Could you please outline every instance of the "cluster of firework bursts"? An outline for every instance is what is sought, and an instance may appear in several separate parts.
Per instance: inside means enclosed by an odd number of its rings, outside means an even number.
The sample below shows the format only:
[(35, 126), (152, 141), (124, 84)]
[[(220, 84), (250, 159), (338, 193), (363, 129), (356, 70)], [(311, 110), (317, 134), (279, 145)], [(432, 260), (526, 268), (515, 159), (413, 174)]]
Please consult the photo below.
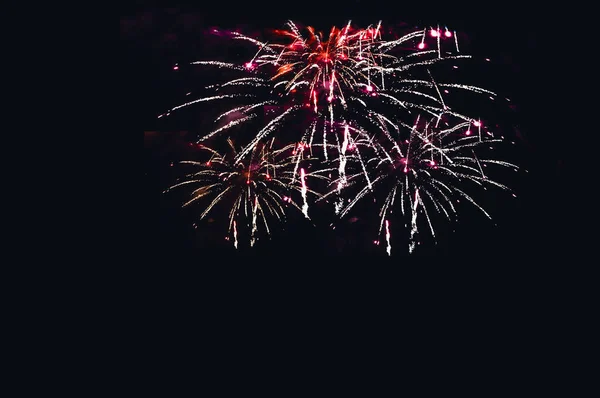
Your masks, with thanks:
[[(234, 32), (226, 32), (229, 39), (246, 42), (256, 50), (252, 57), (239, 63), (220, 61), (196, 61), (194, 65), (221, 69), (223, 80), (205, 88), (207, 94), (176, 107), (159, 117), (168, 116), (177, 110), (201, 103), (214, 103), (227, 108), (215, 118), (215, 128), (199, 137), (198, 142), (207, 154), (207, 160), (182, 162), (196, 168), (168, 190), (183, 186), (192, 187), (190, 199), (185, 204), (202, 203), (202, 219), (220, 203), (226, 203), (229, 211), (229, 238), (237, 249), (242, 239), (253, 246), (261, 231), (270, 234), (272, 221), (284, 221), (288, 209), (295, 208), (310, 220), (310, 204), (325, 200), (339, 218), (348, 216), (359, 202), (369, 197), (379, 206), (379, 236), (373, 237), (375, 244), (383, 243), (388, 254), (392, 254), (392, 224), (408, 228), (408, 252), (414, 251), (420, 229), (435, 239), (434, 213), (450, 220), (456, 220), (459, 200), (471, 203), (486, 216), (491, 217), (468, 192), (469, 185), (509, 189), (486, 175), (485, 168), (489, 165), (517, 168), (513, 164), (478, 154), (478, 148), (500, 142), (479, 118), (454, 108), (448, 101), (448, 89), (495, 98), (495, 93), (479, 87), (435, 79), (437, 64), (448, 67), (471, 56), (461, 54), (456, 32), (439, 27), (416, 30), (391, 40), (384, 40), (380, 23), (363, 29), (354, 29), (350, 22), (343, 28), (332, 28), (327, 37), (310, 27), (301, 29), (289, 21), (286, 30), (275, 31), (271, 41), (263, 41)], [(222, 153), (203, 145), (208, 139), (227, 140), (230, 150)]]

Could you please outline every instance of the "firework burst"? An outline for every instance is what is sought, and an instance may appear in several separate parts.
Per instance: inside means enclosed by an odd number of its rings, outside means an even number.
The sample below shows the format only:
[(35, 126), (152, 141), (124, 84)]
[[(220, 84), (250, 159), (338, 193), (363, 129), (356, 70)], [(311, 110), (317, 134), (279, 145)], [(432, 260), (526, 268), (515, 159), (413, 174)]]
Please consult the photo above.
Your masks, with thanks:
[[(384, 194), (379, 213), (379, 240), (384, 234), (387, 254), (392, 254), (393, 210), (399, 208), (403, 225), (410, 231), (409, 252), (413, 252), (423, 224), (434, 239), (436, 235), (432, 214), (439, 214), (451, 221), (457, 218), (457, 201), (468, 202), (490, 217), (480, 204), (466, 191), (469, 184), (485, 188), (490, 185), (506, 191), (508, 187), (488, 177), (484, 169), (489, 165), (517, 168), (513, 164), (488, 157), (481, 149), (501, 141), (484, 127), (478, 116), (459, 108), (466, 101), (452, 101), (454, 92), (473, 93), (486, 100), (496, 98), (496, 94), (484, 88), (436, 78), (441, 67), (452, 67), (471, 56), (461, 54), (456, 33), (444, 28), (419, 29), (389, 40), (383, 38), (381, 23), (362, 29), (354, 29), (350, 22), (343, 28), (332, 27), (327, 37), (310, 27), (301, 29), (290, 20), (285, 30), (277, 30), (267, 42), (232, 31), (227, 34), (231, 40), (246, 42), (255, 47), (254, 56), (239, 62), (197, 61), (191, 64), (227, 70), (222, 81), (205, 87), (205, 95), (175, 107), (161, 117), (195, 104), (220, 102), (225, 106), (215, 118), (215, 128), (199, 137), (198, 142), (222, 136), (233, 137), (245, 144), (237, 151), (230, 140), (231, 151), (226, 156), (213, 151), (209, 165), (197, 162), (184, 162), (202, 168), (171, 188), (195, 185), (195, 189), (186, 205), (211, 197), (201, 215), (202, 219), (218, 204), (230, 197), (229, 232), (237, 248), (241, 230), (246, 230), (252, 247), (261, 228), (270, 233), (269, 219), (283, 220), (286, 205), (290, 205), (309, 217), (308, 194), (319, 196), (306, 185), (309, 178), (329, 179), (335, 174), (330, 191), (319, 199), (335, 196), (335, 213), (343, 218), (369, 194)], [(305, 163), (313, 159), (320, 160), (320, 168), (308, 173)], [(298, 193), (301, 203), (293, 202), (290, 192)], [(273, 142), (283, 143), (283, 149), (274, 149)]]
[[(260, 142), (285, 128), (287, 122), (301, 127), (289, 141), (299, 142), (310, 147), (316, 143), (320, 144), (326, 161), (332, 148), (339, 154), (342, 145), (345, 125), (349, 123), (366, 130), (388, 123), (390, 117), (412, 119), (417, 112), (439, 117), (447, 113), (469, 122), (475, 118), (454, 110), (444, 97), (450, 89), (459, 89), (494, 97), (495, 93), (472, 85), (439, 82), (434, 79), (431, 68), (440, 63), (471, 58), (459, 53), (458, 42), (455, 34), (446, 29), (420, 29), (391, 40), (383, 40), (381, 23), (362, 29), (354, 29), (350, 22), (342, 29), (333, 27), (327, 37), (311, 28), (301, 29), (290, 20), (287, 30), (275, 30), (272, 42), (263, 41), (235, 32), (228, 33), (231, 39), (245, 41), (256, 47), (255, 55), (248, 60), (237, 63), (218, 61), (196, 61), (191, 64), (227, 69), (233, 72), (232, 79), (206, 87), (210, 94), (175, 107), (167, 113), (199, 103), (222, 101), (233, 105), (216, 117), (218, 127), (200, 137), (199, 142), (220, 134), (229, 134), (244, 124), (263, 121), (263, 126), (239, 155), (238, 160), (242, 158)], [(435, 44), (429, 49), (432, 40)]]
[(318, 193), (308, 187), (308, 179), (324, 177), (307, 172), (302, 165), (311, 160), (293, 144), (280, 149), (273, 149), (273, 139), (267, 145), (255, 146), (248, 156), (240, 161), (236, 160), (238, 152), (232, 140), (228, 139), (229, 151), (224, 154), (207, 147), (201, 147), (211, 156), (205, 161), (182, 161), (181, 164), (194, 167), (194, 171), (188, 174), (180, 181), (169, 188), (165, 193), (178, 188), (191, 188), (189, 198), (182, 206), (188, 206), (195, 204), (201, 205), (203, 209), (199, 219), (204, 218), (220, 205), (228, 206), (229, 218), (228, 239), (232, 239), (236, 249), (240, 244), (241, 236), (249, 236), (249, 246), (254, 246), (261, 231), (270, 236), (272, 221), (283, 222), (286, 217), (287, 209), (291, 207), (303, 213), (309, 219), (309, 196), (320, 197)]
[[(345, 217), (359, 202), (373, 194), (384, 194), (379, 211), (379, 235), (385, 234), (387, 245), (386, 251), (391, 254), (390, 219), (399, 219), (410, 231), (408, 252), (413, 253), (421, 225), (425, 224), (431, 236), (435, 239), (436, 230), (432, 215), (440, 214), (450, 222), (458, 218), (457, 203), (462, 200), (472, 205), (490, 219), (490, 215), (468, 192), (470, 185), (485, 189), (489, 186), (510, 192), (509, 188), (489, 177), (486, 172), (488, 165), (503, 167), (518, 170), (517, 165), (490, 157), (494, 145), (503, 141), (488, 131), (480, 131), (481, 123), (459, 122), (453, 125), (446, 122), (441, 124), (434, 120), (418, 117), (412, 126), (403, 125), (397, 134), (375, 136), (362, 133), (351, 143), (356, 150), (344, 156), (350, 167), (345, 174), (332, 183), (332, 191), (323, 196), (320, 200), (339, 193), (340, 186), (349, 193), (354, 190), (353, 198), (339, 212), (339, 217)], [(392, 216), (394, 210), (399, 210), (400, 217)], [(477, 152), (485, 152), (490, 155), (478, 155)], [(474, 127), (480, 133), (473, 133)], [(379, 237), (374, 242), (379, 243)]]

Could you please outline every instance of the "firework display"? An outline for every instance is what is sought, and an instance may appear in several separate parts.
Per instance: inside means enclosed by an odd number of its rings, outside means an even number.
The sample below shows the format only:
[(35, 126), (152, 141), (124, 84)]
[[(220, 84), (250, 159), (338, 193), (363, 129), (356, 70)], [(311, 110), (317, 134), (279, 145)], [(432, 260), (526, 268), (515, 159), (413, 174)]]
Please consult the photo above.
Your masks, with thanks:
[[(229, 215), (229, 233), (237, 249), (239, 242), (239, 228), (249, 227), (249, 243), (251, 247), (255, 244), (259, 232), (262, 228), (267, 236), (271, 233), (270, 228), (271, 220), (283, 221), (286, 216), (287, 208), (291, 207), (301, 211), (305, 218), (309, 218), (308, 194), (320, 197), (318, 193), (308, 188), (307, 183), (308, 179), (324, 177), (306, 172), (303, 167), (298, 169), (300, 159), (306, 160), (293, 144), (280, 149), (273, 149), (273, 140), (264, 145), (255, 147), (244, 161), (237, 161), (236, 145), (228, 138), (229, 151), (223, 154), (206, 146), (200, 147), (211, 156), (205, 161), (182, 161), (181, 164), (193, 167), (193, 172), (188, 173), (178, 182), (170, 187), (166, 192), (179, 188), (191, 188), (190, 195), (184, 206), (195, 204), (202, 205), (200, 220), (204, 218), (219, 205), (223, 204)], [(300, 204), (293, 196), (299, 196)]]
[[(486, 172), (488, 166), (518, 168), (511, 163), (491, 157), (488, 149), (502, 140), (484, 126), (484, 122), (464, 109), (464, 100), (453, 104), (448, 90), (493, 100), (497, 94), (477, 86), (438, 78), (439, 68), (456, 68), (455, 64), (471, 57), (461, 53), (456, 32), (438, 27), (419, 29), (386, 40), (381, 22), (363, 29), (355, 29), (350, 22), (342, 28), (333, 27), (326, 36), (311, 27), (301, 28), (289, 21), (285, 30), (276, 30), (264, 41), (235, 32), (226, 32), (227, 39), (243, 42), (255, 49), (253, 56), (240, 62), (221, 60), (203, 60), (192, 62), (194, 66), (221, 69), (221, 79), (205, 87), (204, 95), (177, 106), (159, 117), (173, 115), (180, 109), (203, 104), (218, 104), (213, 128), (199, 136), (198, 143), (226, 139), (232, 149), (226, 156), (210, 149), (212, 156), (208, 162), (182, 162), (202, 167), (172, 187), (192, 185), (196, 187), (186, 205), (211, 197), (201, 215), (201, 219), (225, 198), (234, 197), (229, 213), (229, 230), (237, 249), (242, 223), (252, 247), (260, 227), (269, 232), (269, 219), (284, 220), (286, 204), (296, 208), (308, 217), (309, 199), (334, 203), (332, 210), (339, 218), (348, 216), (359, 202), (367, 197), (380, 198), (379, 233), (374, 242), (385, 239), (387, 254), (392, 254), (391, 225), (396, 219), (409, 230), (408, 251), (414, 252), (418, 232), (424, 225), (431, 237), (437, 236), (432, 213), (454, 221), (458, 213), (456, 202), (462, 200), (471, 204), (486, 216), (491, 217), (469, 191), (471, 187), (493, 187), (509, 191), (507, 186), (490, 178)], [(307, 183), (308, 178), (328, 182), (312, 186)], [(230, 137), (244, 143), (236, 150)], [(300, 204), (291, 198), (291, 192), (298, 192)]]

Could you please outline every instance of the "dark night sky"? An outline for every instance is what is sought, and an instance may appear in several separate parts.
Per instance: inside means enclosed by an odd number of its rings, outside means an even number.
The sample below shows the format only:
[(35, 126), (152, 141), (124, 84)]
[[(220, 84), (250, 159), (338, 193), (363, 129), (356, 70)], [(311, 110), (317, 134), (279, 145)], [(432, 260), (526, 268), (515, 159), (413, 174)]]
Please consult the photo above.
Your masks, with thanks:
[[(305, 2), (296, 7), (292, 3), (275, 10), (256, 2), (231, 12), (229, 5), (221, 7), (211, 4), (209, 12), (198, 8), (177, 8), (165, 9), (144, 6), (143, 1), (122, 12), (120, 28), (124, 67), (129, 77), (129, 100), (137, 134), (164, 128), (157, 123), (156, 115), (179, 101), (186, 88), (180, 77), (172, 72), (172, 64), (200, 58), (212, 45), (203, 41), (203, 32), (213, 26), (259, 30), (265, 27), (278, 29), (288, 18), (326, 30), (333, 24), (341, 26), (350, 18), (357, 24), (375, 23), (381, 19), (390, 24), (407, 23), (414, 26), (447, 25), (452, 29), (466, 33), (470, 40), (468, 52), (489, 56), (494, 61), (493, 84), (507, 94), (518, 108), (509, 121), (519, 129), (516, 151), (528, 173), (506, 183), (516, 188), (519, 198), (512, 202), (495, 206), (499, 226), (493, 229), (482, 220), (468, 218), (452, 236), (442, 238), (443, 243), (430, 251), (435, 254), (471, 255), (485, 260), (501, 254), (517, 259), (533, 258), (542, 259), (566, 252), (565, 228), (568, 220), (565, 215), (566, 189), (556, 188), (565, 176), (566, 149), (559, 140), (560, 126), (546, 116), (555, 98), (547, 82), (547, 75), (554, 72), (547, 62), (546, 28), (527, 11), (521, 11), (517, 5), (504, 2), (481, 3), (480, 8), (463, 6), (450, 1), (439, 7), (438, 2), (394, 5), (393, 10), (372, 4), (386, 4), (378, 1), (350, 1), (345, 3), (334, 2), (321, 9), (308, 8)], [(189, 216), (182, 213), (175, 204), (161, 196), (166, 164), (182, 155), (145, 149), (144, 154), (144, 188), (142, 201), (146, 204), (144, 234), (149, 250), (162, 254), (175, 251), (192, 255), (195, 238)], [(259, 253), (282, 254), (294, 257), (299, 237), (309, 237), (300, 253), (336, 254), (335, 242), (343, 238), (329, 232), (313, 231), (300, 224), (287, 236)], [(353, 240), (360, 233), (349, 226), (345, 240)], [(356, 254), (349, 248), (345, 254)], [(333, 4), (346, 4), (337, 9)]]

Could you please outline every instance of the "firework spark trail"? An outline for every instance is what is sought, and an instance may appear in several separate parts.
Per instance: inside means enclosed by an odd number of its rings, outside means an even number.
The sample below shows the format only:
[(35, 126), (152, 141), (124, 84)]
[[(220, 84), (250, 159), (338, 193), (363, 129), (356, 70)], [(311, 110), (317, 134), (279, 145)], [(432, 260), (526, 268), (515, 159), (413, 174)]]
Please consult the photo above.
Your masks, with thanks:
[(473, 155), (473, 159), (475, 159), (477, 165), (482, 177), (485, 178), (487, 178), (486, 177), (480, 162), (474, 150), (472, 148), (471, 151)]
[[(398, 187), (394, 187), (394, 188), (388, 195), (381, 208), (379, 213), (380, 221), (379, 225), (378, 236), (381, 234), (386, 218), (387, 211), (390, 206), (393, 206), (396, 194), (397, 188)], [(390, 211), (391, 215), (392, 211)]]
[(441, 35), (439, 29), (440, 28), (438, 28), (436, 36), (437, 40), (437, 46), (438, 58), (440, 59), (442, 58), (441, 49), (441, 42), (440, 44)]
[(339, 167), (338, 169), (339, 177), (337, 185), (337, 189), (339, 197), (338, 201), (335, 206), (335, 211), (338, 215), (343, 206), (344, 199), (341, 195), (341, 191), (347, 183), (347, 180), (345, 171), (347, 159), (346, 154), (349, 142), (349, 127), (347, 124), (344, 129), (344, 136), (339, 157)]
[(303, 142), (301, 142), (298, 146), (297, 150), (295, 166), (294, 167), (293, 175), (292, 179), (292, 183), (295, 182), (296, 176), (297, 174), (300, 161), (304, 152), (305, 147)]
[(237, 32), (230, 32), (234, 39), (235, 39), (248, 41), (254, 44), (261, 49), (272, 52), (271, 51), (273, 50), (271, 48), (267, 46), (267, 43), (262, 42), (253, 38), (249, 37)]
[(233, 108), (225, 112), (218, 116), (215, 120), (215, 122), (217, 122), (223, 118), (228, 116), (236, 112), (239, 112), (246, 113), (251, 110), (265, 105), (273, 104), (275, 102), (271, 100), (268, 101), (260, 102), (254, 105), (245, 105)]
[(329, 84), (329, 92), (328, 101), (331, 102), (334, 98), (334, 89), (336, 81), (335, 76), (335, 71), (336, 70), (332, 71), (331, 78)]
[(261, 130), (260, 130), (249, 144), (239, 153), (235, 159), (236, 163), (240, 161), (244, 157), (250, 153), (256, 146), (259, 142), (265, 138), (278, 127), (278, 123), (289, 113), (293, 112), (296, 107), (292, 107), (283, 113), (275, 118), (270, 122)]
[(289, 20), (287, 23), (287, 24), (290, 28), (294, 34), (294, 38), (295, 36), (296, 40), (300, 40), (304, 46), (304, 41), (302, 38), (302, 36), (299, 30), (293, 21)]
[(412, 215), (411, 220), (411, 226), (409, 246), (409, 253), (412, 253), (414, 251), (416, 243), (414, 237), (417, 231), (417, 210), (419, 202), (419, 192), (418, 188), (415, 192), (415, 196), (413, 205), (411, 208)]
[(338, 184), (338, 189), (341, 190), (346, 184), (346, 180), (345, 169), (347, 160), (346, 156), (346, 152), (348, 148), (349, 142), (349, 127), (347, 124), (344, 129), (344, 136), (341, 149), (339, 161), (340, 161), (339, 170), (340, 177), (341, 181)]
[[(427, 71), (431, 79), (432, 84), (434, 87), (439, 99), (442, 106), (443, 110), (446, 110), (447, 108), (446, 104), (444, 102), (443, 97), (440, 91), (438, 86), (435, 81), (429, 69)], [(440, 120), (440, 118), (437, 119)]]
[(245, 69), (239, 65), (235, 64), (217, 61), (195, 61), (190, 63), (190, 64), (195, 65), (199, 65), (216, 66), (219, 68), (224, 68), (243, 71)]
[(316, 123), (314, 120), (312, 124), (311, 123), (310, 134), (310, 138), (308, 144), (310, 151), (311, 157), (313, 153), (312, 151), (312, 147), (315, 131), (316, 133)]
[(218, 88), (237, 85), (243, 85), (260, 86), (264, 85), (267, 86), (267, 81), (261, 78), (255, 77), (245, 77), (243, 78), (235, 79), (216, 86)]
[(331, 103), (328, 108), (329, 109), (330, 121), (329, 119), (330, 127), (330, 131), (333, 132), (334, 130), (334, 122), (335, 122), (333, 109), (333, 105)]
[(233, 228), (234, 246), (236, 250), (238, 247), (238, 242), (237, 235), (238, 237), (237, 228), (237, 223), (234, 219), (233, 224)]
[(324, 124), (323, 129), (323, 141), (324, 157), (325, 161), (328, 161), (327, 141), (327, 134), (326, 127)]
[(215, 135), (220, 133), (232, 127), (240, 124), (252, 119), (256, 117), (256, 115), (249, 115), (232, 121), (228, 123), (222, 127), (215, 130), (209, 133), (198, 140), (197, 143), (203, 142), (204, 141), (214, 136)]
[(257, 218), (258, 202), (258, 198), (256, 195), (254, 199), (254, 204), (252, 210), (252, 222), (251, 239), (250, 243), (251, 247), (253, 247), (255, 243), (256, 240), (255, 235), (257, 231)]
[(389, 226), (389, 220), (385, 220), (386, 234), (386, 240), (387, 244), (386, 251), (389, 256), (391, 256), (391, 248), (392, 250), (391, 241), (391, 236)]
[(305, 173), (304, 168), (300, 168), (301, 176), (301, 193), (303, 200), (302, 212), (306, 218), (309, 218), (308, 214), (308, 210), (309, 206), (307, 200), (307, 189), (305, 177), (306, 177)]
[(454, 35), (453, 33), (456, 49), (457, 52), (460, 52), (458, 41), (458, 37), (456, 33), (456, 32), (455, 30)]
[(358, 159), (362, 169), (363, 173), (364, 176), (367, 183), (367, 187), (371, 190), (372, 190), (372, 183), (367, 170), (365, 162), (364, 162), (359, 150), (358, 146), (355, 144), (352, 146), (356, 153), (356, 158)]
[(221, 95), (201, 98), (191, 101), (185, 103), (174, 107), (164, 114), (159, 115), (158, 118), (165, 116), (168, 116), (172, 112), (179, 109), (190, 106), (197, 103), (218, 100), (236, 98), (246, 97), (250, 97), (250, 95), (236, 94), (230, 95)]
[(383, 52), (391, 50), (393, 48), (412, 40), (424, 37), (425, 33), (421, 30), (407, 34), (396, 40), (383, 42), (378, 45), (377, 49)]

